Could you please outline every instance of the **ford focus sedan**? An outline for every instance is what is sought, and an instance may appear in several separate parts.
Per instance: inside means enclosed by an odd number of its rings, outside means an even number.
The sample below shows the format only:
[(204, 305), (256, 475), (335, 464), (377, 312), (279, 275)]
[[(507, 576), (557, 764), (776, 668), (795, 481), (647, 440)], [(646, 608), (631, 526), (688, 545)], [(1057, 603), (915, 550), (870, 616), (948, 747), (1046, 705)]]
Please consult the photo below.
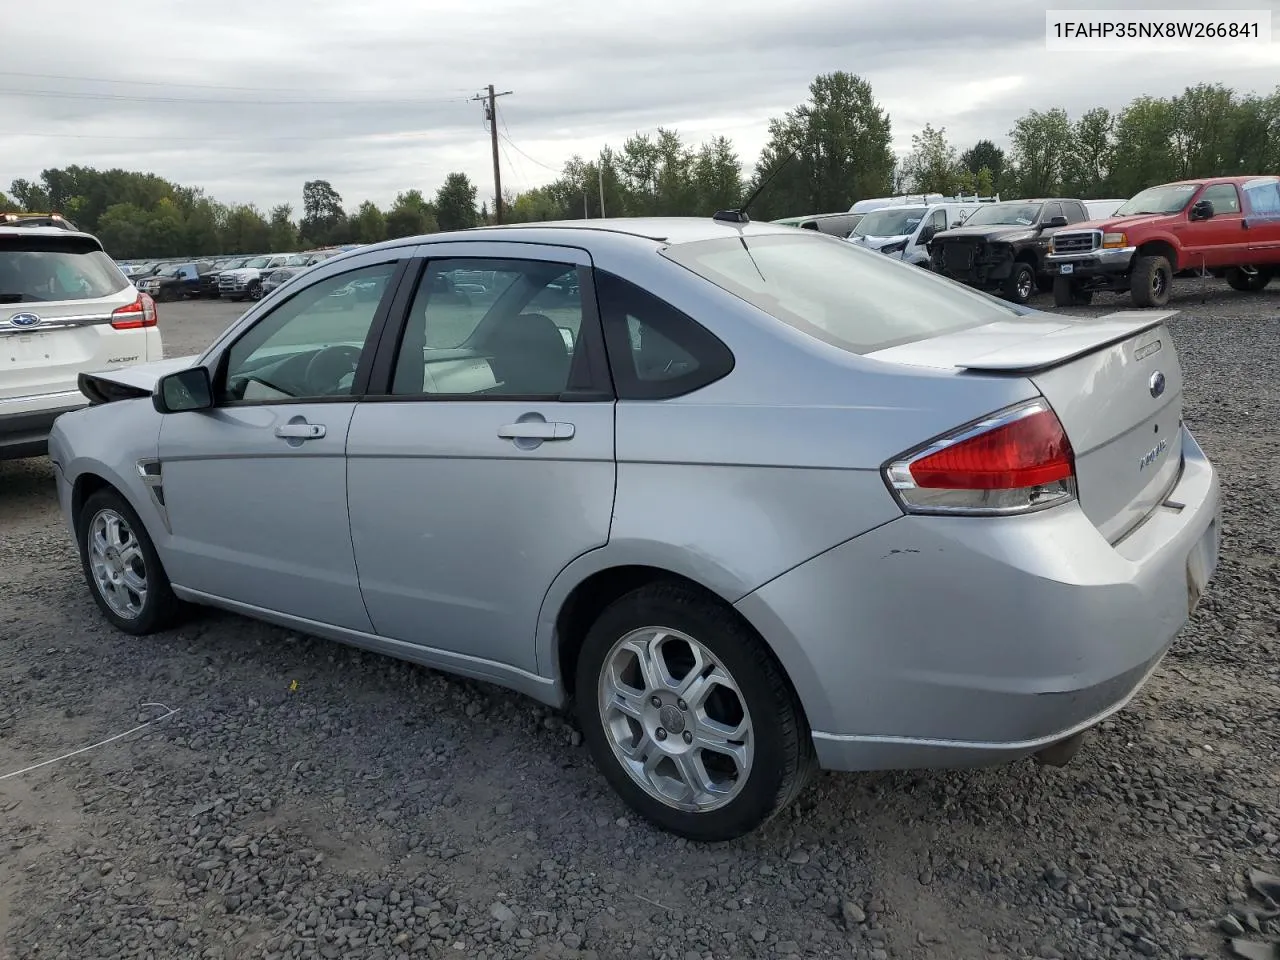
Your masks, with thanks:
[(602, 220), (491, 228), (365, 246), (306, 271), (257, 304), (202, 354), (80, 378), (93, 405), (57, 420), (50, 445), (60, 496), (93, 597), (115, 627), (139, 635), (166, 628), (186, 605), (208, 605), (518, 690), (548, 704), (573, 708), (600, 772), (641, 815), (682, 836), (712, 841), (746, 834), (794, 800), (812, 771), (974, 766), (1028, 757), (1063, 761), (1085, 731), (1125, 705), (1159, 665), (1217, 565), (1219, 492), (1215, 471), (1182, 420), (1183, 380), (1166, 314), (1133, 312), (1087, 321), (1031, 311), (816, 232), (716, 219)]

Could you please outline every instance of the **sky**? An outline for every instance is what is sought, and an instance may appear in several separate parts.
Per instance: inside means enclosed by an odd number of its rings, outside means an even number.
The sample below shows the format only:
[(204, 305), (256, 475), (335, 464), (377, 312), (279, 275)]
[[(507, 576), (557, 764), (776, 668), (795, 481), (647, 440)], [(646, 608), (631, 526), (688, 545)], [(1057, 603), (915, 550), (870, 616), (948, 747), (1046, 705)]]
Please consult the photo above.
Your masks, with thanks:
[[(483, 5), (421, 0), (44, 0), (36, 4), (6, 0), (0, 80), (0, 191), (16, 177), (35, 179), (44, 168), (76, 164), (152, 171), (228, 203), (289, 204), (299, 211), (304, 180), (328, 179), (351, 209), (367, 198), (384, 206), (407, 187), (432, 194), (450, 170), (467, 172), (484, 198), (493, 196), (491, 154), (481, 104), (470, 99), (492, 82), (499, 91), (500, 161), (504, 190), (515, 192), (551, 181), (566, 159), (665, 125), (695, 142), (722, 134), (733, 140), (748, 171), (767, 138), (767, 121), (804, 101), (814, 75), (841, 69), (866, 77), (892, 121), (895, 149), (903, 153), (926, 122), (942, 128), (961, 150), (983, 136), (1005, 146), (1012, 121), (1031, 108), (1063, 107), (1074, 117), (1097, 104), (1119, 109), (1136, 95), (1173, 96), (1196, 82), (1220, 82), (1241, 91), (1271, 92), (1280, 82), (1280, 0), (1182, 3), (1015, 0), (649, 0), (643, 5), (593, 0), (493, 0)], [(1171, 52), (1142, 45), (1116, 52), (1058, 52), (1045, 49), (1045, 9), (1271, 9), (1276, 33), (1273, 45)]]

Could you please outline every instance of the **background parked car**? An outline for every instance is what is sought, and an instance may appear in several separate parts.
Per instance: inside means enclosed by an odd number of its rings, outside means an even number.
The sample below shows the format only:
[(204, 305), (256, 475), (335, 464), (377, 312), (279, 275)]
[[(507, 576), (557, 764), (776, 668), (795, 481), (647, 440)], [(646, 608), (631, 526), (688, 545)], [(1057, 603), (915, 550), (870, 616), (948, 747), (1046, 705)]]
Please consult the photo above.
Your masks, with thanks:
[(793, 226), (803, 229), (808, 229), (835, 236), (848, 237), (862, 218), (863, 214), (857, 213), (840, 212), (785, 218), (771, 221), (778, 224)]
[(283, 266), (295, 254), (289, 253), (251, 257), (240, 267), (224, 271), (219, 274), (219, 293), (233, 301), (240, 301), (246, 299), (260, 299), (263, 294), (262, 287), (262, 278), (273, 270)]
[(1126, 201), (1126, 197), (1117, 199), (1103, 199), (1085, 200), (1084, 203), (1090, 220), (1111, 217)]
[(1037, 290), (1046, 291), (1052, 287), (1053, 279), (1045, 260), (1050, 248), (1050, 239), (1059, 228), (1089, 219), (1084, 203), (1075, 198), (1048, 198), (1009, 201), (982, 207), (960, 227), (936, 234), (929, 246), (930, 258), (935, 270), (950, 278), (981, 289), (998, 290), (1005, 299), (1025, 304)]
[(138, 282), (139, 289), (153, 297), (158, 302), (164, 302), (199, 296), (202, 288), (202, 276), (212, 275), (213, 263), (209, 261), (194, 261), (175, 264), (163, 268), (156, 274)]
[(893, 206), (871, 211), (865, 215), (849, 238), (850, 242), (925, 268), (930, 265), (928, 242), (939, 231), (962, 224), (982, 205), (976, 201), (947, 201), (921, 206)]
[(1089, 222), (1055, 235), (1049, 261), (1055, 273), (1054, 298), (1057, 305), (1087, 303), (1097, 291), (1127, 292), (1136, 307), (1161, 307), (1168, 303), (1176, 273), (1205, 272), (1225, 278), (1234, 290), (1260, 292), (1280, 270), (1280, 178), (1266, 175), (1190, 180), (1164, 184), (1142, 191), (1118, 209), (1112, 217)]

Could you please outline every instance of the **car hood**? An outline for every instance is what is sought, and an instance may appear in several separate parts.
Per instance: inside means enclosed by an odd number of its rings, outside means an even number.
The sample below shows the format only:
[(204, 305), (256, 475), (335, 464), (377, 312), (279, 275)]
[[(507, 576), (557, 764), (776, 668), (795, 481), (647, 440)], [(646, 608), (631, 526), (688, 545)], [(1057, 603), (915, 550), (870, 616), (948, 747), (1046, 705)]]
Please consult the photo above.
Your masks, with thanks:
[(1021, 225), (979, 225), (971, 227), (963, 226), (936, 233), (935, 239), (942, 240), (976, 238), (998, 242), (1017, 242), (1033, 238), (1037, 235), (1035, 231)]
[(164, 375), (193, 366), (198, 359), (197, 354), (183, 357), (169, 358), (110, 370), (80, 373), (78, 383), (79, 388), (93, 404), (129, 397), (149, 396), (158, 380)]
[(1073, 225), (1067, 229), (1074, 231), (1081, 229), (1094, 229), (1106, 232), (1117, 231), (1121, 232), (1140, 227), (1160, 227), (1179, 219), (1180, 214), (1137, 214), (1123, 217), (1115, 217), (1093, 220)]

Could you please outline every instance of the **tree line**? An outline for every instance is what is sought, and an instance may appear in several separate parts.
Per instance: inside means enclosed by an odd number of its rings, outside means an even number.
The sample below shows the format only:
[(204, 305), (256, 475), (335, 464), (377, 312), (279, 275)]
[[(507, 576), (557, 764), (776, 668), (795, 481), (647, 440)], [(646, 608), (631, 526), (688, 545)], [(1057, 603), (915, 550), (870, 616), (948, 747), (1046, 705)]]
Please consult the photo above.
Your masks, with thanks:
[[(705, 215), (736, 206), (765, 179), (769, 182), (749, 211), (755, 220), (845, 210), (857, 199), (908, 192), (1001, 194), (1006, 197), (1060, 195), (1083, 198), (1127, 197), (1152, 184), (1185, 178), (1280, 171), (1280, 88), (1270, 94), (1240, 93), (1219, 84), (1198, 84), (1173, 97), (1138, 97), (1116, 113), (1098, 106), (1073, 119), (1063, 108), (1027, 111), (1008, 132), (1008, 148), (984, 138), (962, 150), (948, 140), (945, 127), (925, 126), (904, 157), (893, 154), (891, 120), (864, 78), (839, 71), (814, 78), (807, 101), (768, 123), (768, 140), (749, 176), (731, 140), (721, 136), (693, 145), (671, 128), (633, 136), (616, 149), (606, 144), (594, 159), (573, 156), (551, 184), (503, 197), (507, 223), (609, 216)], [(403, 191), (386, 210), (367, 200), (350, 208), (329, 181), (316, 179), (303, 184), (301, 217), (286, 203), (264, 212), (252, 204), (224, 205), (197, 188), (175, 184), (152, 173), (74, 166), (44, 170), (36, 180), (17, 179), (0, 198), (0, 210), (58, 211), (97, 236), (116, 258), (289, 251), (330, 244), (371, 242), (491, 223), (489, 202), (478, 203), (478, 189), (465, 173), (452, 172), (430, 198), (417, 188)]]

